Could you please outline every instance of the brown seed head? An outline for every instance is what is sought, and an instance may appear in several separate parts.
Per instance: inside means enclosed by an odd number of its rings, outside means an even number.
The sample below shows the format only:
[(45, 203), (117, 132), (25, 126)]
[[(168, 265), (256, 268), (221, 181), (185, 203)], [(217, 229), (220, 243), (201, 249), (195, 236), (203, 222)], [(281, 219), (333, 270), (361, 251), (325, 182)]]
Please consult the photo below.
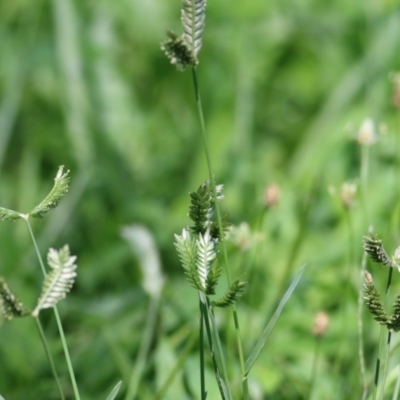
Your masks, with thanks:
[(369, 286), (373, 284), (373, 280), (371, 274), (367, 271), (365, 271), (365, 282), (367, 286)]
[(316, 316), (314, 321), (313, 334), (316, 337), (320, 337), (324, 336), (327, 331), (329, 324), (329, 317), (327, 313), (323, 312), (318, 312)]
[(265, 191), (264, 196), (264, 204), (269, 208), (278, 206), (280, 201), (281, 195), (281, 191), (279, 185), (275, 183), (273, 183), (268, 186)]

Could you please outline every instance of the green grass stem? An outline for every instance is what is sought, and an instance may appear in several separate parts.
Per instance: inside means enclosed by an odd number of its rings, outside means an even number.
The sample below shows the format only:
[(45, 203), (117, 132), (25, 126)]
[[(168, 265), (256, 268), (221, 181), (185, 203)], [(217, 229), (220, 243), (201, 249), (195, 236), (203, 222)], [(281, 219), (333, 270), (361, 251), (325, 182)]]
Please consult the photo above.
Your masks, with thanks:
[(176, 364), (169, 374), (165, 381), (159, 389), (154, 397), (154, 400), (159, 400), (164, 399), (168, 389), (172, 383), (176, 376), (179, 371), (181, 371), (183, 365), (192, 350), (195, 345), (197, 338), (198, 340), (198, 335), (196, 330), (193, 330), (189, 337), (187, 342)]
[[(206, 157), (209, 174), (210, 183), (212, 188), (216, 211), (216, 212), (221, 240), (224, 236), (221, 214), (217, 199), (216, 188), (209, 150), (208, 140), (205, 125), (203, 112), (196, 69), (194, 66), (192, 69), (192, 73), (197, 109), (200, 122)], [(248, 400), (248, 384), (245, 372), (244, 359), (239, 323), (236, 307), (236, 305), (232, 305), (232, 310), (236, 335), (238, 353), (242, 377), (242, 384), (244, 400)], [(227, 251), (224, 240), (222, 240), (222, 251), (225, 264), (225, 270), (229, 287), (231, 283), (230, 270), (230, 266)]]
[[(224, 363), (224, 359), (216, 325), (215, 320), (212, 316), (212, 312), (210, 309), (209, 301), (206, 295), (200, 293), (201, 304), (202, 310), (202, 314), (205, 316), (204, 321), (208, 340), (210, 349), (211, 357), (213, 365), (217, 383), (220, 391), (221, 396), (223, 400), (231, 400), (233, 399), (228, 386), (226, 368)], [(222, 375), (221, 377), (220, 366), (222, 366)], [(212, 325), (210, 324), (210, 320), (212, 321)]]
[[(71, 361), (67, 344), (60, 316), (59, 315), (58, 310), (55, 305), (53, 308), (58, 328), (68, 368), (73, 388), (74, 393), (76, 400), (80, 400), (79, 392), (75, 377), (73, 366)], [(28, 219), (28, 216), (23, 216), (26, 223), (33, 243), (36, 251), (37, 255), (44, 277), (48, 276), (47, 275), (43, 260), (37, 245), (35, 237)]]
[(147, 357), (150, 347), (155, 331), (157, 323), (157, 317), (159, 309), (160, 300), (159, 296), (152, 296), (150, 302), (147, 314), (146, 312), (147, 318), (145, 328), (143, 332), (142, 340), (136, 362), (130, 376), (129, 383), (125, 400), (133, 400), (136, 396), (138, 392), (139, 386), (143, 373), (146, 363)]
[(55, 366), (54, 361), (49, 348), (43, 329), (40, 321), (38, 317), (34, 318), (40, 337), (47, 357), (58, 389), (60, 394), (60, 398), (61, 400), (65, 400), (64, 394), (61, 386), (57, 372)]
[(205, 353), (204, 344), (204, 319), (208, 317), (203, 313), (204, 309), (201, 304), (201, 299), (199, 294), (200, 321), (199, 322), (200, 325), (199, 330), (199, 341), (200, 363), (200, 384), (201, 396), (201, 400), (206, 400), (207, 395), (205, 383), (205, 370), (204, 351)]

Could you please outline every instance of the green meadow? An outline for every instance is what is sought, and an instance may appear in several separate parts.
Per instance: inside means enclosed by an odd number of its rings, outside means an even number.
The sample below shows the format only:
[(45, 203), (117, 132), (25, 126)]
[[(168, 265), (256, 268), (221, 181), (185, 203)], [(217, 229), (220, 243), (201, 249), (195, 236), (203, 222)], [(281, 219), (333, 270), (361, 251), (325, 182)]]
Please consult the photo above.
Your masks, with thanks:
[[(42, 289), (43, 276), (37, 252), (46, 260), (49, 249), (61, 249), (67, 243), (77, 265), (75, 281), (65, 299), (57, 304), (76, 382), (75, 387), (53, 310), (41, 310), (39, 319), (59, 378), (58, 386), (36, 326), (37, 317), (11, 318), (0, 314), (0, 400), (58, 400), (62, 391), (66, 399), (106, 399), (119, 381), (123, 381), (115, 399), (137, 400), (238, 400), (397, 399), (400, 388), (400, 357), (396, 318), (400, 305), (394, 302), (400, 292), (399, 257), (400, 229), (400, 9), (395, 1), (264, 1), (239, 2), (208, 0), (201, 49), (195, 57), (199, 64), (179, 72), (160, 48), (169, 29), (181, 36), (181, 0), (133, 0), (17, 0), (0, 2), (0, 207), (22, 213), (11, 219), (0, 215), (0, 275), (25, 306), (33, 311)], [(206, 282), (185, 270), (176, 237), (193, 224), (193, 194), (208, 180), (206, 206), (213, 211), (214, 231), (209, 245), (218, 260), (214, 294), (205, 289)], [(51, 192), (60, 165), (71, 179), (68, 192), (45, 207), (46, 215), (28, 214), (38, 251), (23, 218)], [(363, 273), (368, 270), (388, 316), (394, 315), (387, 327), (364, 307), (368, 284)], [(231, 303), (221, 308), (215, 304), (236, 282), (241, 282)], [(370, 242), (369, 258), (363, 249), (364, 237), (376, 234), (382, 243)], [(216, 209), (214, 183), (223, 185), (223, 196)], [(218, 223), (226, 214), (231, 227), (224, 229)], [(206, 237), (205, 228), (197, 230), (199, 244)], [(380, 362), (380, 376), (376, 382), (377, 358)], [(190, 8), (202, 0), (186, 0)], [(389, 258), (383, 266), (374, 261)], [(204, 135), (208, 144), (206, 157)]]

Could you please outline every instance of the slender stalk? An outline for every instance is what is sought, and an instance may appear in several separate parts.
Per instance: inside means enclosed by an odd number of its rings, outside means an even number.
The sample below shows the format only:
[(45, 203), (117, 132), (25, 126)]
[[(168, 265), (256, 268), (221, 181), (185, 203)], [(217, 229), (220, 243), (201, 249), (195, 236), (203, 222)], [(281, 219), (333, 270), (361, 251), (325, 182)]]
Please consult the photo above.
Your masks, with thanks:
[(310, 400), (312, 397), (312, 395), (316, 379), (317, 373), (317, 367), (319, 358), (321, 343), (321, 337), (316, 337), (316, 342), (313, 360), (312, 364), (312, 368), (310, 384), (308, 392), (308, 394), (305, 398)]
[[(390, 344), (391, 340), (391, 334), (389, 330), (388, 332), (387, 339), (385, 344), (383, 344), (384, 333), (386, 328), (382, 326), (381, 329), (379, 348), (379, 356), (380, 360), (384, 360), (382, 368), (382, 381), (380, 382), (380, 386), (379, 399), (383, 399), (386, 380), (389, 357)], [(386, 310), (387, 306), (389, 294), (389, 290), (390, 290), (393, 272), (393, 268), (389, 268), (388, 277), (385, 295), (384, 306)], [(376, 382), (379, 386), (379, 381), (377, 378)]]
[(201, 304), (201, 298), (199, 297), (200, 319), (199, 324), (200, 322), (199, 331), (199, 340), (200, 362), (200, 382), (201, 396), (201, 400), (206, 400), (207, 395), (206, 391), (205, 382), (205, 372), (204, 349), (204, 318), (206, 318), (206, 316), (203, 312), (203, 308)]
[[(227, 383), (226, 376), (226, 370), (223, 355), (221, 350), (221, 346), (218, 340), (218, 333), (217, 329), (215, 325), (215, 320), (212, 319), (213, 324), (212, 329), (210, 323), (211, 313), (209, 307), (209, 301), (203, 293), (200, 293), (200, 297), (201, 299), (200, 304), (202, 308), (202, 314), (205, 316), (204, 321), (208, 340), (210, 349), (211, 357), (217, 382), (220, 392), (221, 396), (223, 400), (232, 400), (232, 396), (226, 383)], [(224, 378), (221, 377), (218, 361), (222, 364)], [(218, 356), (219, 360), (217, 360)]]
[[(362, 319), (363, 309), (363, 284), (365, 277), (366, 265), (367, 259), (366, 254), (364, 251), (361, 263), (360, 280), (358, 298), (358, 309), (357, 313), (359, 345), (358, 351), (359, 355), (360, 370), (363, 387), (363, 391), (362, 400), (367, 399), (368, 390), (365, 365), (363, 334), (364, 328)], [(367, 228), (369, 225), (369, 213), (366, 199), (369, 168), (369, 145), (361, 145), (360, 181), (361, 197), (361, 202), (364, 216), (364, 222)], [(379, 379), (380, 360), (379, 357), (380, 352), (378, 350), (378, 357), (376, 361), (376, 366), (372, 397), (373, 400), (376, 400), (376, 391)], [(378, 343), (380, 348), (381, 339)]]
[(160, 299), (159, 296), (153, 296), (150, 301), (149, 308), (147, 314), (147, 319), (143, 334), (140, 348), (134, 368), (132, 370), (126, 395), (124, 400), (133, 400), (136, 396), (138, 391), (139, 385), (144, 369), (146, 361), (147, 356), (154, 333), (156, 327), (159, 304)]
[[(75, 397), (78, 400), (80, 400), (79, 390), (77, 385), (73, 368), (69, 353), (69, 352), (60, 317), (56, 305), (53, 308), (58, 328), (63, 347), (66, 360), (71, 380)], [(26, 223), (31, 236), (40, 265), (44, 276), (45, 276), (46, 278), (47, 274), (42, 257), (39, 250), (30, 224), (28, 218), (30, 216), (26, 215), (23, 217)]]
[(40, 337), (47, 357), (54, 377), (59, 391), (61, 400), (65, 400), (65, 399), (59, 379), (51, 353), (48, 344), (39, 318), (34, 318)]
[(159, 400), (164, 399), (167, 391), (169, 387), (173, 381), (177, 373), (182, 370), (182, 366), (185, 361), (193, 348), (197, 339), (197, 331), (194, 329), (188, 340), (176, 364), (169, 374), (167, 378), (158, 391), (154, 397), (154, 400)]
[[(365, 279), (366, 263), (367, 257), (364, 251), (361, 264), (360, 282), (361, 282), (359, 291), (358, 296), (358, 309), (357, 313), (358, 329), (358, 335), (359, 339), (358, 344), (358, 350), (360, 369), (363, 391), (362, 400), (366, 400), (368, 392), (368, 387), (366, 375), (365, 360), (364, 354), (363, 331), (363, 322), (362, 318), (363, 306), (363, 294), (362, 285)], [(374, 388), (375, 391), (375, 385)]]
[(392, 332), (388, 331), (386, 344), (385, 351), (385, 358), (383, 366), (382, 380), (380, 389), (380, 393), (379, 398), (383, 400), (384, 396), (385, 385), (387, 376), (388, 364), (390, 351), (391, 337), (391, 333)]
[(305, 238), (307, 233), (307, 225), (309, 213), (311, 208), (312, 198), (314, 194), (315, 188), (315, 182), (313, 187), (306, 202), (306, 204), (301, 216), (299, 229), (290, 250), (288, 259), (283, 272), (279, 284), (278, 289), (276, 292), (275, 299), (270, 308), (268, 315), (267, 321), (271, 318), (281, 301), (281, 300), (285, 293), (288, 281), (293, 272), (294, 263), (301, 247), (301, 245)]
[[(216, 209), (217, 219), (219, 228), (220, 238), (223, 239), (224, 232), (223, 231), (221, 215), (217, 199), (216, 188), (209, 150), (208, 140), (205, 125), (200, 95), (197, 75), (195, 67), (192, 67), (192, 73), (196, 103), (200, 122), (206, 157), (209, 174), (209, 177), (213, 193), (214, 201)], [(238, 352), (242, 377), (242, 383), (244, 398), (246, 400), (248, 399), (248, 384), (245, 372), (245, 365), (242, 344), (239, 323), (236, 307), (236, 305), (232, 305), (232, 310), (236, 335)], [(230, 286), (231, 282), (229, 262), (225, 241), (221, 240), (223, 254), (228, 285)]]
[(392, 400), (397, 400), (399, 395), (400, 389), (400, 367), (399, 370), (398, 374), (394, 391), (393, 390), (393, 395)]

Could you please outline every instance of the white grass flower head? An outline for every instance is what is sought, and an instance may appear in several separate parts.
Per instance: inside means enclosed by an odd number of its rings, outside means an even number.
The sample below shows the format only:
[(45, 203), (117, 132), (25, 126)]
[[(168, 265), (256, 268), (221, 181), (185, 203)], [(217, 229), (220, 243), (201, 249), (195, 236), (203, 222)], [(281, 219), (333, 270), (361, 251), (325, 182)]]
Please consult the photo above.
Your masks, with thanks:
[(133, 252), (138, 258), (139, 263), (142, 273), (142, 285), (144, 289), (150, 296), (155, 297), (160, 295), (165, 281), (164, 277), (161, 270), (161, 264), (159, 254), (155, 242), (151, 233), (146, 227), (139, 225), (131, 225), (122, 228), (121, 235), (129, 244)]
[(248, 222), (242, 222), (237, 226), (232, 226), (228, 232), (228, 238), (240, 251), (244, 252), (251, 248), (256, 243), (263, 239), (263, 234), (256, 232), (251, 232)]
[(209, 230), (207, 230), (204, 235), (199, 234), (199, 238), (196, 240), (197, 248), (197, 269), (199, 278), (201, 283), (204, 288), (206, 288), (207, 279), (211, 268), (212, 261), (216, 258), (215, 243), (210, 234)]
[(354, 204), (354, 202), (357, 190), (357, 186), (355, 183), (351, 182), (344, 182), (341, 187), (340, 196), (340, 200), (343, 206), (348, 209), (352, 207)]
[(376, 132), (375, 125), (372, 119), (368, 118), (362, 122), (357, 134), (356, 139), (359, 144), (363, 146), (370, 146), (376, 143), (377, 141), (377, 137)]

